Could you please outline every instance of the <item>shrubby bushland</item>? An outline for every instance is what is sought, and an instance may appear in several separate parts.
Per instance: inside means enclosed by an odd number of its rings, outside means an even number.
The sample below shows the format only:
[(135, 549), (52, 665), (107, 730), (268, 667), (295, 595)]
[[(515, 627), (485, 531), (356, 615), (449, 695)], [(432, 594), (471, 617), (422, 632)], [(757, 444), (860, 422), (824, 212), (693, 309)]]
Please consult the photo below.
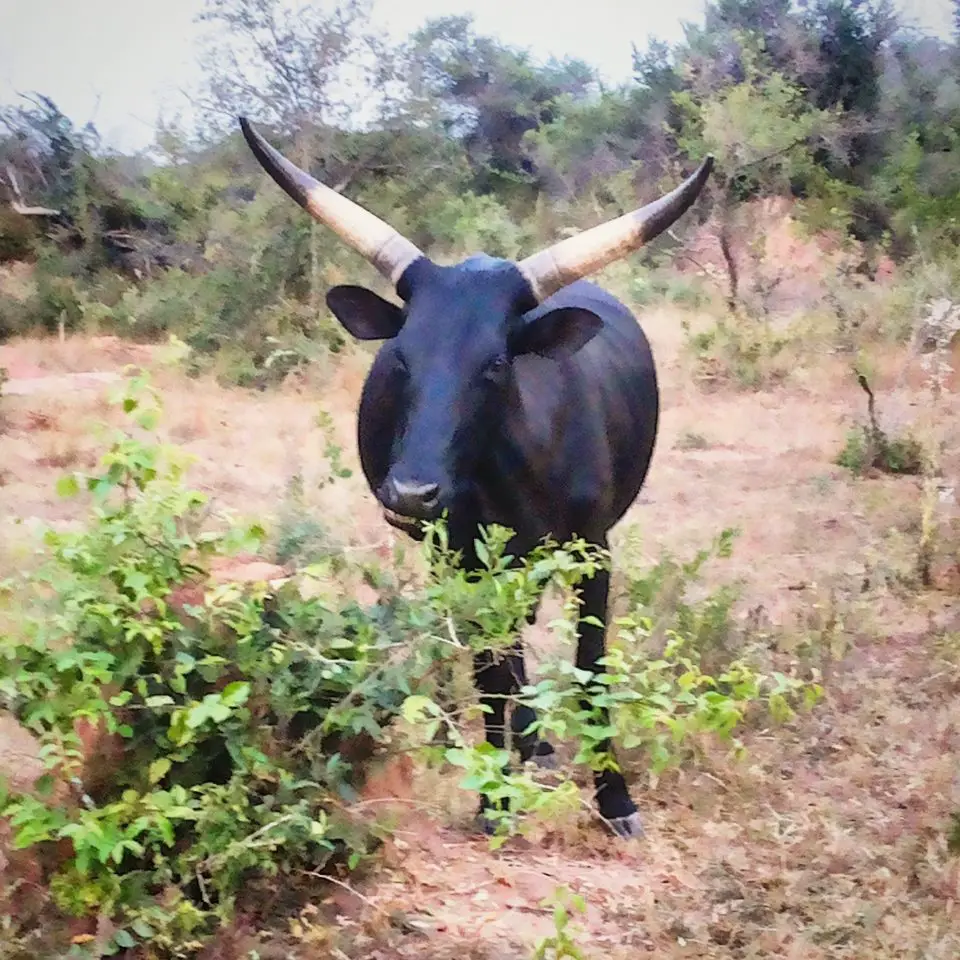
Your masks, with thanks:
[[(54, 905), (65, 914), (104, 918), (113, 924), (108, 954), (142, 941), (163, 955), (184, 956), (199, 948), (214, 927), (232, 916), (239, 901), (279, 875), (292, 885), (338, 864), (356, 870), (377, 847), (378, 823), (354, 815), (350, 806), (375, 758), (388, 749), (415, 749), (423, 761), (463, 770), (462, 787), (509, 803), (491, 815), (502, 823), (495, 844), (536, 818), (547, 820), (582, 803), (574, 779), (544, 785), (531, 770), (511, 769), (507, 753), (479, 743), (478, 707), (451, 713), (443, 694), (443, 663), (467, 670), (472, 649), (506, 647), (543, 590), (551, 584), (566, 598), (563, 614), (551, 627), (561, 641), (571, 641), (577, 617), (576, 584), (608, 563), (607, 555), (584, 543), (544, 544), (520, 562), (505, 553), (511, 533), (494, 526), (477, 540), (484, 569), (468, 574), (448, 547), (443, 522), (430, 525), (424, 547), (426, 578), (402, 581), (387, 568), (376, 575), (379, 601), (363, 606), (330, 586), (331, 565), (323, 560), (273, 588), (211, 582), (205, 574), (215, 557), (257, 546), (265, 529), (212, 514), (206, 497), (184, 485), (187, 462), (179, 450), (150, 440), (161, 406), (147, 379), (139, 375), (117, 399), (135, 422), (117, 435), (96, 472), (63, 476), (59, 493), (88, 499), (88, 520), (81, 530), (46, 532), (47, 564), (22, 582), (4, 584), (7, 604), (19, 605), (16, 631), (0, 637), (0, 702), (40, 739), (46, 772), (28, 793), (3, 792), (0, 811), (13, 830), (15, 846), (41, 852)], [(666, 632), (649, 615), (661, 568), (629, 585), (630, 605), (607, 659), (607, 674), (592, 677), (561, 656), (516, 697), (538, 709), (541, 733), (578, 745), (577, 762), (612, 763), (597, 747), (613, 733), (656, 770), (685, 759), (698, 735), (731, 736), (752, 705), (764, 703), (782, 719), (797, 696), (815, 701), (818, 688), (797, 677), (766, 676), (744, 661), (729, 659), (714, 676), (705, 671), (704, 651), (728, 608), (717, 597), (696, 608), (679, 604)], [(595, 718), (600, 705), (613, 708), (609, 729)], [(665, 641), (655, 655), (648, 642), (656, 635)]]
[[(334, 187), (366, 205), (440, 259), (479, 252), (515, 257), (618, 214), (669, 189), (708, 150), (717, 156), (715, 175), (691, 214), (636, 260), (648, 267), (709, 219), (714, 232), (741, 240), (744, 249), (763, 237), (755, 212), (769, 198), (790, 198), (792, 214), (812, 232), (828, 231), (847, 245), (861, 245), (864, 268), (882, 252), (894, 257), (919, 297), (930, 273), (954, 274), (937, 296), (954, 296), (957, 235), (955, 45), (907, 34), (885, 7), (818, 0), (802, 7), (709, 3), (703, 23), (672, 49), (656, 43), (636, 53), (634, 81), (619, 88), (602, 87), (590, 65), (574, 60), (538, 64), (525, 52), (476, 33), (469, 17), (447, 17), (427, 23), (402, 45), (374, 37), (364, 3), (349, 4), (350, 16), (292, 17), (282, 0), (209, 3), (215, 53), (204, 59), (203, 126), (194, 132), (160, 124), (155, 143), (164, 163), (111, 154), (90, 124), (79, 128), (42, 94), (0, 109), (0, 260), (36, 260), (38, 292), (25, 303), (0, 293), (0, 337), (36, 330), (113, 328), (144, 339), (174, 331), (203, 357), (224, 352), (221, 375), (261, 387), (275, 377), (264, 365), (276, 347), (310, 357), (275, 329), (279, 322), (326, 344), (325, 288), (349, 277), (368, 282), (374, 272), (288, 202), (262, 174), (229, 118), (246, 109), (290, 156)], [(911, 326), (900, 295), (864, 307), (859, 283), (836, 277), (840, 339), (857, 325), (894, 338)], [(362, 131), (344, 123), (359, 92), (354, 84), (338, 87), (335, 78), (349, 61), (384, 97), (381, 110)], [(697, 283), (655, 276), (634, 290), (638, 305), (662, 299), (698, 309), (710, 300)], [(736, 287), (741, 253), (729, 242), (725, 296), (750, 314), (756, 293)], [(252, 48), (268, 67), (239, 84), (237, 66)], [(21, 216), (13, 204), (56, 211), (56, 216)], [(122, 277), (134, 290), (118, 290), (109, 277)]]

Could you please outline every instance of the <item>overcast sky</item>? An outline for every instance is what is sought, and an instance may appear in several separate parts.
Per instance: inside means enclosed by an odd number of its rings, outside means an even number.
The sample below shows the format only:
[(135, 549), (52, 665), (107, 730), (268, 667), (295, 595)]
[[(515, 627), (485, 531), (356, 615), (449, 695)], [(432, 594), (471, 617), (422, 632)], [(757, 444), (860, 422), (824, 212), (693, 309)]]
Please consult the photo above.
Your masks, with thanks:
[[(139, 149), (151, 143), (153, 125), (161, 109), (168, 115), (186, 103), (182, 90), (194, 87), (198, 81), (197, 52), (202, 27), (193, 22), (204, 0), (0, 0), (0, 103), (14, 102), (18, 93), (36, 91), (49, 95), (79, 125), (93, 119), (107, 143), (121, 149)], [(673, 42), (682, 38), (682, 22), (702, 22), (704, 0), (442, 0), (378, 0), (377, 20), (399, 38), (409, 33), (429, 17), (473, 12), (479, 32), (494, 34), (513, 45), (528, 48), (538, 57), (574, 55), (591, 63), (611, 82), (629, 78), (631, 67), (631, 42), (643, 47), (651, 35)], [(898, 5), (910, 21), (932, 33), (948, 37), (951, 23), (951, 0), (899, 0)]]

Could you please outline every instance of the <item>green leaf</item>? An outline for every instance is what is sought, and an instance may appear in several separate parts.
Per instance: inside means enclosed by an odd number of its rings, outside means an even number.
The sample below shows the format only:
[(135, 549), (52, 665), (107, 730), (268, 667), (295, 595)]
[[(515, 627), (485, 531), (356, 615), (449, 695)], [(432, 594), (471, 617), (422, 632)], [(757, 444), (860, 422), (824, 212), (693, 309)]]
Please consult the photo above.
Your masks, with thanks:
[(474, 548), (478, 558), (484, 566), (489, 567), (490, 565), (490, 557), (489, 552), (485, 544), (480, 539), (475, 539), (474, 544)]
[(173, 846), (175, 839), (174, 830), (171, 821), (165, 817), (158, 817), (156, 825), (157, 831), (168, 846)]
[(131, 927), (134, 932), (140, 937), (145, 940), (150, 940), (156, 935), (152, 927), (142, 919), (138, 918), (132, 922)]
[(133, 591), (136, 596), (140, 596), (148, 592), (149, 578), (145, 573), (135, 570), (130, 570), (125, 572), (124, 577), (124, 585)]
[(221, 723), (230, 716), (230, 708), (222, 703), (220, 694), (207, 694), (202, 701), (189, 707), (186, 712), (186, 725), (192, 729), (197, 729), (210, 721)]
[(415, 724), (423, 722), (428, 714), (434, 716), (440, 713), (439, 707), (428, 697), (421, 695), (414, 695), (406, 698), (401, 707), (401, 715), (408, 723)]
[(34, 787), (38, 794), (43, 797), (47, 797), (52, 796), (53, 791), (57, 781), (53, 774), (48, 773), (39, 777), (34, 783)]
[(168, 730), (168, 737), (172, 743), (182, 746), (189, 742), (193, 739), (193, 733), (191, 728), (187, 721), (188, 717), (188, 711), (184, 708), (179, 708), (172, 713)]
[(76, 473), (62, 475), (57, 481), (56, 486), (56, 491), (59, 496), (63, 498), (69, 498), (75, 496), (79, 493), (80, 487)]
[(136, 946), (136, 941), (128, 930), (121, 928), (114, 933), (113, 941), (120, 949), (129, 949)]
[(157, 784), (168, 773), (172, 765), (170, 759), (166, 758), (159, 758), (150, 764), (148, 770), (148, 779), (151, 784)]
[(164, 706), (173, 705), (175, 702), (173, 698), (167, 695), (154, 695), (146, 698), (144, 702), (147, 707), (154, 708)]
[(246, 702), (250, 693), (250, 684), (247, 682), (238, 681), (229, 684), (225, 687), (220, 696), (221, 701), (225, 706), (230, 707), (238, 706)]
[(141, 412), (137, 419), (137, 424), (145, 430), (151, 431), (156, 429), (160, 418), (159, 411), (153, 409), (149, 409)]

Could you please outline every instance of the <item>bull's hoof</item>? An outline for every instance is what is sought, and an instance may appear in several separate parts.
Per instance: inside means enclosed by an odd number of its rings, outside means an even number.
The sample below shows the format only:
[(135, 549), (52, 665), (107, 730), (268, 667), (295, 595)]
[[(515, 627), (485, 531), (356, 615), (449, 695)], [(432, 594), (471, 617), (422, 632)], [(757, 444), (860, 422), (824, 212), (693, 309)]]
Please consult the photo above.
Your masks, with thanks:
[(605, 821), (610, 830), (618, 837), (624, 839), (639, 838), (644, 836), (644, 830), (642, 820), (638, 811), (626, 816), (609, 819)]
[(474, 819), (474, 827), (476, 832), (489, 837), (495, 835), (497, 828), (497, 823), (485, 816), (483, 812), (479, 812)]
[(550, 752), (541, 754), (536, 754), (531, 758), (537, 767), (544, 770), (554, 771), (559, 768), (559, 763), (555, 752), (551, 750)]
[(542, 770), (555, 770), (559, 768), (560, 762), (557, 758), (556, 752), (553, 748), (553, 744), (549, 743), (545, 740), (541, 740), (537, 745), (537, 748), (530, 759)]

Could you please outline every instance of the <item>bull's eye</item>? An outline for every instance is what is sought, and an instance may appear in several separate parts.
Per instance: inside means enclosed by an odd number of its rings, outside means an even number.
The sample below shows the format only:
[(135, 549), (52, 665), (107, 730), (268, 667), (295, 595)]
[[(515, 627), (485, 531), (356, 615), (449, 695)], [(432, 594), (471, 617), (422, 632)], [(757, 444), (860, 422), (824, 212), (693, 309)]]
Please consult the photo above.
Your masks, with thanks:
[(506, 358), (502, 356), (498, 356), (491, 361), (484, 370), (484, 377), (490, 381), (497, 382), (501, 380), (507, 369), (507, 362)]

